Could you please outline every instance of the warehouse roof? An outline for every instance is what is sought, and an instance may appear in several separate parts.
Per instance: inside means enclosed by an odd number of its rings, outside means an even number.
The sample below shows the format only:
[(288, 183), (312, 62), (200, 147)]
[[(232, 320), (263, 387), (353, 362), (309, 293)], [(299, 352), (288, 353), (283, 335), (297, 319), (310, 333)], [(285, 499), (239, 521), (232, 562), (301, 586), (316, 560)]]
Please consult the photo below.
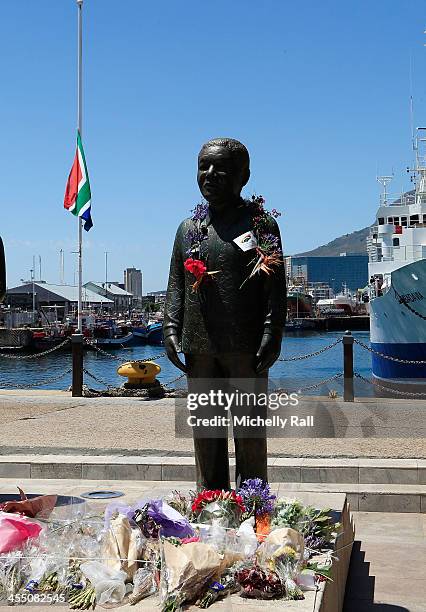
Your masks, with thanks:
[[(56, 299), (61, 301), (76, 302), (78, 301), (78, 287), (69, 285), (60, 285), (36, 282), (34, 282), (34, 289), (37, 294), (38, 300), (54, 300)], [(83, 302), (113, 304), (112, 300), (98, 294), (83, 286), (82, 296)], [(12, 288), (7, 290), (7, 293), (14, 295), (32, 293), (32, 283), (27, 283), (20, 286)]]
[[(117, 296), (124, 296), (133, 297), (133, 294), (124, 290), (120, 287), (114, 283), (107, 283), (107, 287), (106, 291), (111, 294)], [(85, 286), (94, 286), (98, 287), (100, 291), (105, 291), (105, 283), (99, 282), (90, 281), (87, 283), (85, 283)]]

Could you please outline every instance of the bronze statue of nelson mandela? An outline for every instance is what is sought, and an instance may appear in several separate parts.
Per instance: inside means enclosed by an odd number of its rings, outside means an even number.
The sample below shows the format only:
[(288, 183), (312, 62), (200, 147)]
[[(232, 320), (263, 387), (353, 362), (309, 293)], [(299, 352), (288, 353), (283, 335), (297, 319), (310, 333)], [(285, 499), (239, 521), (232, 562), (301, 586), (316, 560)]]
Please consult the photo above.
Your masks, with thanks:
[[(213, 139), (202, 146), (199, 154), (197, 180), (202, 195), (208, 204), (205, 216), (186, 219), (178, 228), (172, 253), (163, 327), (165, 347), (170, 361), (187, 374), (189, 392), (208, 392), (208, 388), (224, 387), (229, 380), (247, 380), (251, 389), (258, 393), (267, 393), (268, 370), (279, 357), (286, 313), (286, 290), (284, 265), (281, 257), (270, 273), (260, 270), (248, 278), (255, 262), (256, 248), (246, 248), (241, 237), (254, 236), (254, 210), (252, 201), (243, 199), (240, 192), (250, 178), (250, 159), (246, 147), (238, 141), (230, 138)], [(226, 489), (230, 486), (227, 436), (202, 437), (193, 429), (198, 488)], [(267, 453), (266, 430), (260, 426), (254, 436), (234, 435), (237, 484), (248, 478), (261, 478), (267, 481)], [(274, 218), (268, 214), (265, 218), (268, 235), (281, 247), (279, 228)], [(191, 257), (205, 263), (207, 273), (191, 273), (188, 262)], [(194, 234), (199, 236), (198, 251), (194, 254)], [(185, 365), (179, 358), (179, 345), (185, 357)], [(266, 414), (266, 409), (257, 408), (256, 413)]]

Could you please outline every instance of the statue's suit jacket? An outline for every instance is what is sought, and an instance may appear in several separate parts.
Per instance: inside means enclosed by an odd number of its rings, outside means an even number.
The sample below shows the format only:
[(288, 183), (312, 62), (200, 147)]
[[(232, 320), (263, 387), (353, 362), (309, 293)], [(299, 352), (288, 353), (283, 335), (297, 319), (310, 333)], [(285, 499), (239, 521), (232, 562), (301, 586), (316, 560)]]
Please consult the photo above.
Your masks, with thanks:
[[(257, 256), (254, 249), (244, 252), (232, 240), (253, 228), (252, 208), (249, 201), (241, 200), (241, 204), (237, 207), (219, 214), (209, 211), (205, 220), (200, 223), (206, 237), (201, 243), (200, 258), (207, 263), (207, 271), (219, 271), (214, 276), (204, 279), (196, 293), (191, 289), (196, 277), (184, 269), (184, 262), (190, 255), (191, 244), (188, 237), (188, 230), (194, 229), (194, 221), (187, 219), (182, 222), (177, 231), (172, 254), (164, 317), (164, 336), (177, 335), (184, 353), (191, 354), (247, 353), (255, 354), (259, 347), (263, 333), (268, 332), (278, 337), (282, 336), (286, 315), (286, 289), (284, 264), (282, 263), (269, 275), (264, 272), (258, 273), (245, 282), (253, 267), (252, 261)], [(268, 233), (280, 238), (279, 228), (275, 220), (267, 215)]]

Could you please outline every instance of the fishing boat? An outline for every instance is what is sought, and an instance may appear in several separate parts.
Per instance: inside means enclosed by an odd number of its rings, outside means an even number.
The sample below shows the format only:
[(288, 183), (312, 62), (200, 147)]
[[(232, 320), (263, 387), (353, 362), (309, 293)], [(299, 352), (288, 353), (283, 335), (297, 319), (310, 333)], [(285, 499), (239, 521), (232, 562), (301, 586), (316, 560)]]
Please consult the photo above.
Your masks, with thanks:
[(163, 341), (163, 327), (162, 322), (154, 322), (156, 323), (151, 323), (147, 326), (146, 331), (146, 342), (149, 344), (161, 344)]
[(290, 287), (287, 294), (287, 311), (289, 318), (295, 317), (297, 318), (308, 317), (312, 316), (313, 310), (313, 299), (311, 295), (307, 293), (304, 289), (295, 287)]
[(143, 344), (152, 344), (157, 345), (162, 343), (163, 339), (162, 322), (152, 322), (145, 326), (141, 325), (137, 326), (133, 326), (132, 331), (136, 339), (138, 340)]
[(113, 348), (122, 348), (125, 346), (129, 346), (133, 341), (134, 337), (132, 332), (130, 332), (126, 335), (122, 336), (118, 336), (107, 338), (108, 337), (102, 338), (93, 338), (91, 341), (92, 344), (96, 346), (106, 347)]
[(121, 348), (124, 346), (128, 346), (134, 343), (134, 333), (126, 326), (118, 326), (114, 319), (98, 319), (93, 330), (93, 337), (91, 341), (92, 344), (104, 347), (117, 348)]
[(132, 327), (132, 331), (134, 336), (136, 340), (140, 340), (141, 344), (145, 344), (145, 341), (147, 326), (142, 324), (137, 324), (139, 325), (133, 325)]
[(315, 319), (306, 317), (304, 318), (293, 318), (286, 321), (285, 328), (285, 332), (289, 332), (310, 331), (315, 330)]
[(350, 316), (356, 314), (358, 305), (357, 302), (356, 297), (350, 294), (350, 293), (344, 285), (342, 292), (334, 297), (326, 299), (319, 299), (316, 306), (320, 315), (331, 316)]
[[(396, 197), (387, 194), (387, 185), (394, 178), (389, 176), (377, 177), (383, 188), (375, 223), (367, 240), (367, 248), (369, 256), (369, 301), (371, 345), (375, 352), (372, 356), (372, 369), (374, 377), (397, 384), (417, 385), (426, 383), (426, 364), (405, 363), (405, 361), (426, 361), (426, 154), (426, 128), (417, 128), (414, 143), (416, 158), (412, 176), (415, 188)], [(381, 355), (389, 356), (402, 361), (389, 360)]]

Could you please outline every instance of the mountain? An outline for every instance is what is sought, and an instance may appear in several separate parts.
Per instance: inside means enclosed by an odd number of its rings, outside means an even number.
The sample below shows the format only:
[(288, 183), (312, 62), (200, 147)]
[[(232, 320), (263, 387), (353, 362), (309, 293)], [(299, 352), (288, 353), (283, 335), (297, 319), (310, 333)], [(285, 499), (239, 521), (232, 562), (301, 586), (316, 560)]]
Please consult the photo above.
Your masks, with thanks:
[(310, 251), (299, 253), (293, 256), (338, 256), (342, 253), (355, 253), (366, 254), (366, 239), (370, 230), (370, 226), (339, 237), (324, 245), (318, 247)]

